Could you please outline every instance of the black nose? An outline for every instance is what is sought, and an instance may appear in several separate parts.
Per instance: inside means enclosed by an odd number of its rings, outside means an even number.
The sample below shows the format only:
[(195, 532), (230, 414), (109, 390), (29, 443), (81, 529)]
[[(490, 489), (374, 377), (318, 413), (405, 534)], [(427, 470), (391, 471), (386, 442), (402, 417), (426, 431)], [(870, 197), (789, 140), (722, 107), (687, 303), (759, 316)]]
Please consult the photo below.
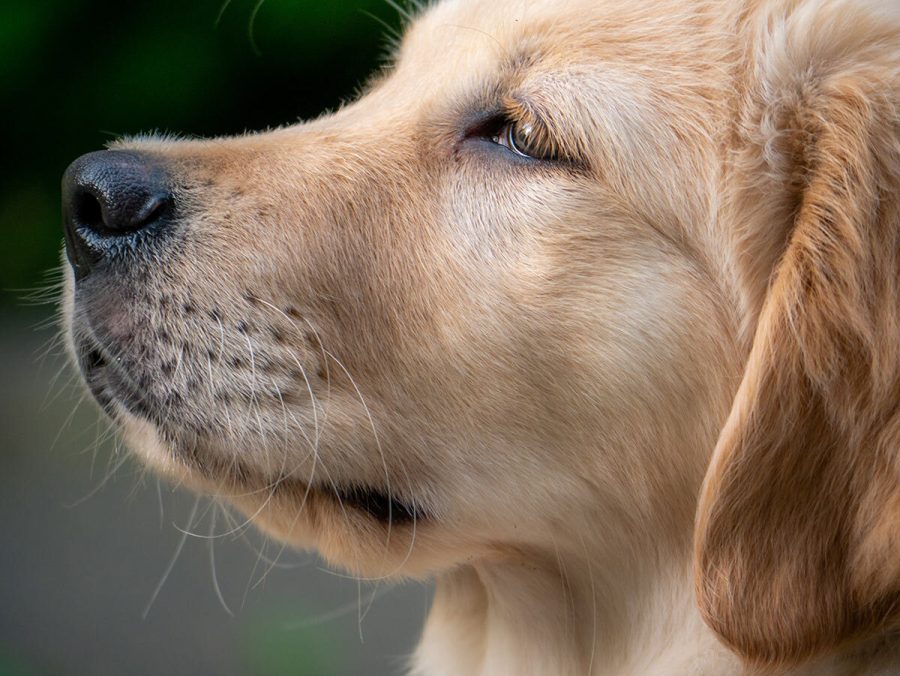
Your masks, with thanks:
[(165, 226), (171, 218), (174, 204), (167, 173), (159, 161), (137, 152), (113, 150), (93, 152), (82, 156), (70, 165), (63, 176), (62, 187), (63, 210), (67, 256), (78, 278), (84, 277), (99, 261), (122, 250), (122, 242), (133, 237), (133, 233), (154, 234)]

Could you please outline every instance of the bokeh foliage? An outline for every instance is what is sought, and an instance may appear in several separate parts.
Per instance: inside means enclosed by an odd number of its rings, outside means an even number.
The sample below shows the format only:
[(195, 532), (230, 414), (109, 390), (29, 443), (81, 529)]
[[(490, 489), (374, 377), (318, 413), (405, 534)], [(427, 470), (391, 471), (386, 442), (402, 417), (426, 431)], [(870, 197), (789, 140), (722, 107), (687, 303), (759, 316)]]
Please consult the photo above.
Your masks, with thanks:
[(67, 164), (80, 154), (100, 148), (120, 135), (156, 131), (205, 136), (237, 133), (288, 123), (315, 115), (348, 99), (386, 55), (385, 23), (397, 27), (400, 18), (386, 0), (178, 0), (6, 0), (0, 4), (0, 107), (2, 111), (4, 147), (0, 157), (0, 236), (0, 303), (7, 311), (23, 295), (18, 290), (41, 284), (42, 273), (58, 264), (60, 244), (59, 180)]

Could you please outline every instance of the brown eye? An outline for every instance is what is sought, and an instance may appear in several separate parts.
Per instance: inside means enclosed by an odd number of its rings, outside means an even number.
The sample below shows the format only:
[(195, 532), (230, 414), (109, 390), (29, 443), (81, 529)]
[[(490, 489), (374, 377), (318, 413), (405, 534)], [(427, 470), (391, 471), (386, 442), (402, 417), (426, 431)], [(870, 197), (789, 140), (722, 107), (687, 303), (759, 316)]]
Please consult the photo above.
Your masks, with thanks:
[(540, 138), (532, 124), (525, 122), (507, 122), (499, 131), (494, 139), (498, 144), (508, 148), (520, 156), (536, 159), (554, 159), (555, 155), (547, 146), (546, 142)]

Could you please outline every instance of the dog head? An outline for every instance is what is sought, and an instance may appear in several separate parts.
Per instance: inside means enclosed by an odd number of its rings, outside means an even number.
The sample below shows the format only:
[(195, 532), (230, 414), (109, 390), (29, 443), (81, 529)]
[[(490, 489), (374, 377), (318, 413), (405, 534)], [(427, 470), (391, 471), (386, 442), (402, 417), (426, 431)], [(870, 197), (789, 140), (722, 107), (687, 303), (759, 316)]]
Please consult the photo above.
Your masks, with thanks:
[[(554, 547), (580, 546), (611, 562), (634, 556), (644, 542), (670, 553), (687, 550), (708, 457), (727, 418), (703, 491), (696, 539), (701, 606), (728, 643), (750, 657), (768, 661), (804, 657), (886, 624), (897, 603), (897, 409), (897, 57), (876, 42), (857, 55), (860, 40), (897, 38), (896, 25), (862, 7), (857, 34), (824, 44), (822, 2), (788, 3), (776, 13), (716, 3), (552, 2), (461, 2), (438, 3), (412, 25), (392, 65), (357, 101), (330, 116), (263, 134), (204, 141), (137, 138), (76, 160), (63, 179), (70, 278), (65, 309), (73, 352), (89, 386), (136, 453), (153, 468), (233, 502), (275, 537), (317, 549), (338, 566), (373, 575), (421, 575), (475, 560), (552, 553)], [(835, 624), (818, 633), (815, 618), (834, 609)], [(787, 622), (783, 646), (769, 635)]]

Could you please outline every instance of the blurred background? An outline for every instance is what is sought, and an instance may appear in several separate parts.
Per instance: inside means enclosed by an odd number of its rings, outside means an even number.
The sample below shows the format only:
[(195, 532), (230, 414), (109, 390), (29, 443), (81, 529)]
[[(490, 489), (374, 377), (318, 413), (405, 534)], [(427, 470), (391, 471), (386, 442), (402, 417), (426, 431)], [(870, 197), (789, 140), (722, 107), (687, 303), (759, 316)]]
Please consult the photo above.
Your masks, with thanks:
[(158, 131), (204, 136), (236, 133), (289, 123), (339, 105), (381, 64), (387, 51), (387, 34), (401, 25), (396, 9), (382, 0), (4, 0), (0, 5), (0, 109), (4, 118), (0, 173), (0, 495), (0, 676), (157, 674), (295, 676), (399, 674), (426, 615), (431, 591), (425, 586), (375, 587), (329, 572), (314, 556), (287, 551), (230, 522), (221, 510), (143, 474), (106, 432), (106, 425), (83, 395), (56, 342), (55, 298), (61, 242), (58, 182), (69, 161), (124, 134)]

